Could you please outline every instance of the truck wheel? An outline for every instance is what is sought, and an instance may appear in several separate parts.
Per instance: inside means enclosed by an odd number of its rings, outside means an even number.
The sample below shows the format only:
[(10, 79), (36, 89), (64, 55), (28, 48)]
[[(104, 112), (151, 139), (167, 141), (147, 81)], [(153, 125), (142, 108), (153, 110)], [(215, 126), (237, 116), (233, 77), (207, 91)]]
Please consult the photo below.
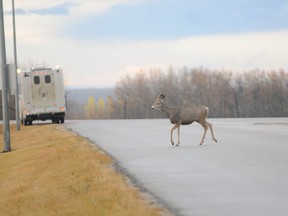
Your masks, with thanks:
[(62, 124), (63, 124), (65, 120), (64, 121), (64, 117), (63, 116), (60, 120)]
[(23, 120), (25, 126), (27, 126), (28, 123), (26, 119)]

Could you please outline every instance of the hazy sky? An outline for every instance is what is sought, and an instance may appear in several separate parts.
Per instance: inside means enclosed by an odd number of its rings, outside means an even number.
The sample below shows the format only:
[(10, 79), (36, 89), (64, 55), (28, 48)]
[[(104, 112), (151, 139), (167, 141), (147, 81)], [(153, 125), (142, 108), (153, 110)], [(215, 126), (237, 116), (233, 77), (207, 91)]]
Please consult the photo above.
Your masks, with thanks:
[[(133, 74), (141, 68), (160, 67), (166, 69), (171, 65), (177, 67), (197, 67), (201, 66), (211, 69), (228, 69), (240, 71), (258, 68), (268, 70), (281, 68), (288, 71), (288, 0), (153, 0), (24, 0), (15, 0), (18, 55), (19, 66), (35, 64), (54, 67), (58, 64), (64, 69), (66, 86), (111, 87), (122, 77), (126, 74)], [(4, 2), (7, 57), (9, 61), (13, 61), (11, 1)]]

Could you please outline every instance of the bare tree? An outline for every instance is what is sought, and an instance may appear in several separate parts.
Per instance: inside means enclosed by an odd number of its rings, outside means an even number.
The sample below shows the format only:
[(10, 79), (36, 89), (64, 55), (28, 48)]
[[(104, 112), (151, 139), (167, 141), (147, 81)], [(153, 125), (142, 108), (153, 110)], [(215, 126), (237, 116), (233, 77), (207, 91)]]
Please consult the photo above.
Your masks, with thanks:
[[(185, 106), (192, 106), (198, 104), (205, 104), (211, 109), (210, 116), (213, 117), (261, 117), (288, 116), (288, 73), (283, 70), (275, 71), (262, 71), (257, 69), (252, 71), (244, 72), (236, 72), (220, 70), (210, 70), (202, 67), (196, 68), (189, 68), (185, 67), (178, 69), (170, 66), (166, 71), (155, 67), (145, 72), (144, 70), (139, 71), (133, 76), (127, 76), (122, 79), (116, 84), (115, 91), (114, 106), (123, 106), (125, 100), (127, 103), (127, 118), (160, 118), (165, 117), (159, 113), (149, 112), (147, 105), (154, 99), (150, 97), (162, 92), (170, 96), (167, 101), (172, 104), (181, 104)], [(113, 108), (113, 117), (120, 115), (119, 110)]]

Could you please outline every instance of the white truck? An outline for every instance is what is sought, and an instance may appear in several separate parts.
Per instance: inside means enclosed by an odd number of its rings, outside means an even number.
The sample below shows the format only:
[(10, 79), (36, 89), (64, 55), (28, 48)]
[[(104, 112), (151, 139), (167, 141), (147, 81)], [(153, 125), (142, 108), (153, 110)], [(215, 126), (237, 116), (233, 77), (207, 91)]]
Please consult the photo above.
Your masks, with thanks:
[(62, 69), (58, 68), (54, 69), (43, 67), (37, 67), (39, 68), (34, 68), (29, 71), (21, 72), (19, 74), (19, 101), (21, 116), (21, 123), (25, 125), (32, 125), (32, 122), (38, 120), (44, 121), (48, 120), (52, 120), (52, 123), (64, 123), (66, 111), (65, 98), (63, 77), (63, 73)]

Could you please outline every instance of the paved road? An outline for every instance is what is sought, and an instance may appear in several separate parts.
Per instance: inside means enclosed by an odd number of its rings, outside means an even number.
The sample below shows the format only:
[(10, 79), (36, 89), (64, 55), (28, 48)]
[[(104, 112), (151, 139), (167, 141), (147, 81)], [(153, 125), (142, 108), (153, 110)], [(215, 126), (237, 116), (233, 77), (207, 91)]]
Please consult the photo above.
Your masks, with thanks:
[(181, 127), (181, 147), (174, 147), (170, 145), (169, 136), (170, 125), (169, 120), (106, 120), (84, 121), (69, 121), (65, 124), (67, 128), (71, 129), (81, 135), (88, 138), (114, 157), (125, 171), (131, 175), (138, 184), (146, 189), (157, 197), (178, 215), (189, 216), (269, 216), (273, 215), (282, 216), (288, 216), (288, 118), (282, 119), (209, 119), (214, 126), (215, 133), (218, 143), (214, 145), (209, 132), (203, 146), (198, 145), (202, 135), (202, 129), (196, 122), (192, 125)]

